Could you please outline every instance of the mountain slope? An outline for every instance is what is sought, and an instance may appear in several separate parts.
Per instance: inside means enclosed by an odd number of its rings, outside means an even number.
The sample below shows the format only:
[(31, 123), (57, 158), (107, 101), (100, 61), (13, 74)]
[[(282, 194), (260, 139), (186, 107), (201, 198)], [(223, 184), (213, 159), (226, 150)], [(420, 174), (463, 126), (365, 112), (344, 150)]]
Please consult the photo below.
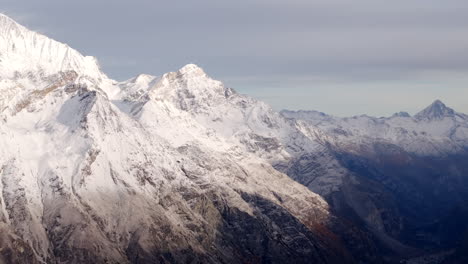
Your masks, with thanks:
[[(99, 69), (95, 60), (81, 55), (67, 46), (28, 30), (5, 16), (0, 15), (0, 107), (0, 212), (1, 246), (0, 263), (244, 263), (249, 262), (260, 263), (354, 263), (361, 260), (380, 261), (369, 233), (336, 217), (322, 198), (273, 168), (267, 161), (287, 157), (302, 147), (289, 140), (291, 133), (297, 133), (298, 140), (309, 141), (284, 119), (264, 104), (240, 95), (211, 79), (196, 65), (187, 65), (177, 72), (166, 74), (159, 78), (145, 75), (120, 83), (107, 78)], [(213, 117), (211, 110), (220, 110)]]
[[(337, 186), (338, 192), (324, 195), (338, 214), (350, 218), (355, 222), (361, 221), (372, 230), (375, 235), (382, 238), (390, 248), (400, 248), (392, 240), (418, 248), (444, 249), (453, 247), (461, 241), (454, 228), (451, 232), (440, 232), (450, 226), (457, 226), (456, 222), (464, 220), (450, 217), (459, 207), (464, 208), (468, 193), (468, 168), (466, 162), (468, 155), (468, 119), (466, 115), (456, 112), (437, 100), (414, 117), (404, 113), (396, 114), (388, 118), (377, 118), (366, 116), (359, 116), (348, 118), (339, 118), (313, 111), (282, 111), (283, 115), (288, 118), (301, 121), (304, 126), (319, 129), (328, 137), (317, 137), (327, 145), (327, 152), (348, 172), (343, 178), (343, 184)], [(286, 173), (305, 185), (312, 177), (326, 177), (327, 172), (320, 175), (302, 173), (298, 168), (314, 165), (320, 167), (316, 163), (304, 162), (300, 165), (290, 164)]]
[(312, 111), (275, 111), (266, 104), (241, 94), (212, 78), (198, 66), (189, 64), (176, 71), (158, 77), (144, 74), (123, 82), (113, 81), (101, 72), (95, 59), (84, 56), (67, 46), (24, 28), (6, 16), (0, 15), (0, 212), (1, 249), (0, 263), (250, 263), (377, 263), (397, 261), (432, 250), (452, 248), (464, 238), (455, 231), (466, 227), (457, 222), (452, 222), (453, 215), (463, 217), (467, 197), (468, 117), (437, 101), (414, 117), (402, 112), (385, 119), (366, 116), (339, 118)]

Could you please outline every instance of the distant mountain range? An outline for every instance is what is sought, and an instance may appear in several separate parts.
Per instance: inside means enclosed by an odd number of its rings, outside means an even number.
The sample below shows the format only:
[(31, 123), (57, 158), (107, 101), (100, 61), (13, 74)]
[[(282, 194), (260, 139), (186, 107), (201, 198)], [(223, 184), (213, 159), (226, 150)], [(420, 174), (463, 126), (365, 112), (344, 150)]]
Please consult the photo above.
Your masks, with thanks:
[(200, 67), (192, 64), (158, 77), (144, 74), (123, 82), (112, 80), (101, 71), (96, 59), (82, 55), (74, 49), (25, 28), (6, 16), (0, 14), (0, 263), (397, 263), (421, 256), (440, 256), (440, 263), (463, 263), (468, 219), (468, 115), (456, 112), (438, 100), (413, 117), (403, 111), (387, 118), (363, 116), (340, 118), (313, 111), (275, 111), (266, 104), (241, 94), (208, 76)]

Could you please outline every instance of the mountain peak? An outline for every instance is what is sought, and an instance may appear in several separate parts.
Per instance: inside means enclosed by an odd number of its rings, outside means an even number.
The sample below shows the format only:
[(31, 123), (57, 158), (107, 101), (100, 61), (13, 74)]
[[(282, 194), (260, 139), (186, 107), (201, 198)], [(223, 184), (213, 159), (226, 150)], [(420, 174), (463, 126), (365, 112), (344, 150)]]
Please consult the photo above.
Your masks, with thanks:
[(445, 117), (451, 117), (455, 115), (455, 111), (452, 109), (446, 106), (443, 102), (439, 100), (435, 100), (433, 103), (423, 110), (416, 115), (415, 117), (420, 120), (425, 119), (433, 120), (436, 119), (441, 119)]
[(394, 117), (405, 117), (403, 118), (411, 117), (411, 115), (409, 113), (402, 111), (395, 113), (391, 116)]
[(136, 83), (143, 82), (149, 82), (155, 79), (157, 77), (149, 74), (140, 74), (135, 77), (130, 79), (129, 81), (132, 82)]
[(6, 78), (15, 78), (15, 76), (26, 76), (32, 73), (51, 75), (61, 72), (74, 71), (81, 75), (88, 76), (94, 79), (100, 79), (104, 77), (95, 58), (90, 56), (84, 56), (67, 45), (51, 39), (43, 35), (30, 30), (14, 21), (13, 19), (3, 14), (0, 14), (0, 76)]
[(445, 105), (441, 100), (437, 99), (430, 105), (444, 106), (445, 108)]
[(205, 71), (202, 68), (195, 64), (188, 64), (178, 70), (178, 73), (184, 75), (198, 75), (196, 76), (206, 75)]

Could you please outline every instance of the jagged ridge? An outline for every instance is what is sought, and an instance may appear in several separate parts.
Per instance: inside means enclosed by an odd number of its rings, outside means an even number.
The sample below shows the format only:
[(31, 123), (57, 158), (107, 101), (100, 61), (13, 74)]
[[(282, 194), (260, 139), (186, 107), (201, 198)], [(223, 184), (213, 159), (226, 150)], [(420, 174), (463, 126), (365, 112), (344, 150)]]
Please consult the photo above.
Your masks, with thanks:
[(97, 61), (94, 57), (83, 56), (78, 52), (67, 45), (50, 39), (38, 33), (31, 31), (20, 25), (7, 16), (0, 14), (0, 67), (1, 77), (6, 78), (13, 78), (24, 75), (35, 74), (51, 75), (59, 72), (74, 71), (82, 75), (86, 75), (96, 79), (102, 78), (105, 76), (100, 70)]

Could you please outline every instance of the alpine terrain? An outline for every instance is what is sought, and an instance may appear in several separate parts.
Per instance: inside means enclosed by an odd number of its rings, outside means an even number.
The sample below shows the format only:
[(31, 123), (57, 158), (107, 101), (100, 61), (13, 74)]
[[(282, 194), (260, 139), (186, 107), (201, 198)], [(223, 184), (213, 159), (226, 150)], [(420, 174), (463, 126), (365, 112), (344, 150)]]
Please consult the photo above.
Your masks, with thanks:
[(427, 257), (448, 263), (463, 263), (468, 242), (468, 116), (457, 112), (437, 101), (414, 117), (402, 112), (388, 118), (363, 117), (339, 118), (312, 111), (275, 111), (264, 103), (243, 95), (211, 78), (198, 66), (189, 64), (176, 71), (157, 76), (142, 74), (124, 82), (112, 80), (102, 72), (95, 58), (83, 55), (66, 45), (29, 30), (6, 16), (0, 14), (0, 263), (391, 263)]

